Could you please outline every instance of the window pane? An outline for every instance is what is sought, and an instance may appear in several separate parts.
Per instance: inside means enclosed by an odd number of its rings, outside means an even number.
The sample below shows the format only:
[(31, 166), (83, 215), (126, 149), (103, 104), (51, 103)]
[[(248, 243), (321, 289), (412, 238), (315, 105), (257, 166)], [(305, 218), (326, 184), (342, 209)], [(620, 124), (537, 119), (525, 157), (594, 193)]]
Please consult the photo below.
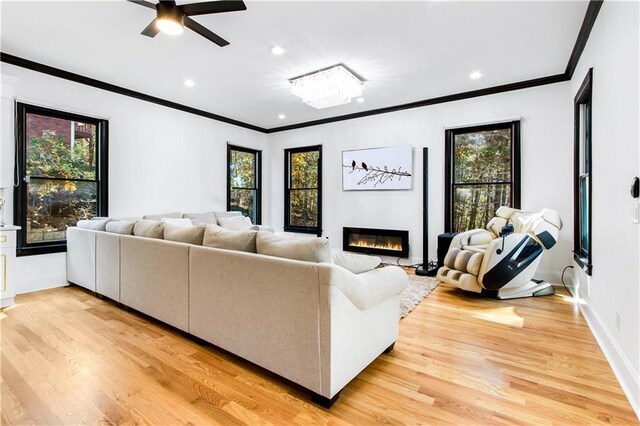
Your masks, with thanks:
[(589, 201), (588, 194), (589, 176), (585, 175), (580, 177), (580, 186), (579, 188), (580, 192), (579, 196), (580, 202), (579, 208), (580, 216), (580, 250), (582, 254), (586, 256), (589, 252), (590, 248), (589, 227), (588, 228), (589, 220)]
[(318, 227), (318, 190), (291, 190), (290, 197), (290, 215), (289, 226), (312, 227)]
[(256, 154), (248, 152), (231, 150), (231, 162), (230, 166), (231, 180), (230, 184), (232, 188), (256, 188)]
[(290, 188), (318, 188), (318, 171), (319, 151), (309, 151), (307, 152), (291, 153), (291, 162), (290, 166), (291, 174), (291, 179)]
[(27, 243), (66, 240), (66, 226), (74, 226), (79, 219), (92, 217), (96, 215), (97, 209), (97, 183), (93, 182), (62, 181), (46, 179), (32, 179), (27, 188)]
[(511, 184), (491, 184), (487, 185), (458, 185), (454, 187), (453, 232), (461, 232), (472, 229), (484, 228), (489, 220), (493, 217), (498, 207), (505, 205), (510, 205), (511, 188)]
[(35, 114), (27, 114), (26, 125), (26, 175), (35, 176), (80, 179), (96, 179), (96, 125), (83, 123)]
[(502, 129), (459, 134), (455, 135), (454, 146), (454, 183), (483, 182), (509, 182), (511, 178), (511, 129)]
[(256, 222), (257, 191), (249, 189), (231, 189), (230, 194), (230, 211), (239, 211), (250, 218), (254, 225)]

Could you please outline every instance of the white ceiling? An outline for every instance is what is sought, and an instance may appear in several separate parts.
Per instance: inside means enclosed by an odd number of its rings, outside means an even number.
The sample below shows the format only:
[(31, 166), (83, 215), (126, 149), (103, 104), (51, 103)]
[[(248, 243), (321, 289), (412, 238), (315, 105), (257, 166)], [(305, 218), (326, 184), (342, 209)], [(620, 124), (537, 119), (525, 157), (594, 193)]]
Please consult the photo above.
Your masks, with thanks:
[[(7, 53), (262, 127), (269, 128), (397, 105), (445, 95), (563, 73), (575, 42), (589, 1), (514, 1), (510, 2), (388, 1), (332, 2), (326, 1), (246, 1), (247, 11), (195, 17), (197, 21), (229, 41), (231, 45), (221, 48), (187, 29), (182, 36), (172, 37), (160, 33), (154, 40), (139, 34), (154, 17), (154, 11), (125, 1), (4, 1), (0, 2), (1, 26), (0, 50)], [(365, 102), (318, 110), (306, 105), (290, 93), (288, 79), (342, 62), (366, 80), (364, 91)], [(269, 53), (272, 45), (280, 45), (287, 51), (281, 57)], [(484, 74), (480, 80), (470, 80), (469, 73), (478, 69)], [(192, 88), (184, 87), (183, 82), (187, 77), (197, 84)], [(277, 118), (281, 113), (287, 116), (283, 121)]]

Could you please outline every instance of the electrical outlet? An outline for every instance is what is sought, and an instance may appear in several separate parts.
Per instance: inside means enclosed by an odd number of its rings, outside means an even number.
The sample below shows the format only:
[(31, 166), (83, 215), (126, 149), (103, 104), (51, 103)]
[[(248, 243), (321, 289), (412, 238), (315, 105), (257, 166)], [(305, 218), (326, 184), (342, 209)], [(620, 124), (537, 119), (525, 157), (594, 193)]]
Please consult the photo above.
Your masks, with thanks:
[(632, 223), (637, 224), (639, 224), (640, 222), (640, 207), (638, 203), (637, 202), (633, 204), (632, 211), (632, 217), (631, 219)]
[(617, 310), (615, 314), (616, 326), (617, 330), (620, 331), (621, 325), (621, 321), (620, 312), (618, 311)]

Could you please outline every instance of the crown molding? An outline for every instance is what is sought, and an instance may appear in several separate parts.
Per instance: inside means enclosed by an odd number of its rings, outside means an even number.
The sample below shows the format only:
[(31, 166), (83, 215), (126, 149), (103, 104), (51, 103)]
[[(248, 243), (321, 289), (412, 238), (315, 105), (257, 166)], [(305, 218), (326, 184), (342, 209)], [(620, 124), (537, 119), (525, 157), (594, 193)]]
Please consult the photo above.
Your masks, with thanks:
[(0, 52), (0, 61), (6, 63), (93, 87), (185, 112), (255, 131), (268, 134), (308, 127), (388, 113), (478, 97), (569, 81), (572, 77), (589, 37), (604, 0), (590, 0), (589, 4), (576, 41), (564, 73), (470, 91), (433, 98), (355, 113), (272, 128), (264, 128), (178, 103), (146, 94), (92, 78), (12, 55), (4, 52)]

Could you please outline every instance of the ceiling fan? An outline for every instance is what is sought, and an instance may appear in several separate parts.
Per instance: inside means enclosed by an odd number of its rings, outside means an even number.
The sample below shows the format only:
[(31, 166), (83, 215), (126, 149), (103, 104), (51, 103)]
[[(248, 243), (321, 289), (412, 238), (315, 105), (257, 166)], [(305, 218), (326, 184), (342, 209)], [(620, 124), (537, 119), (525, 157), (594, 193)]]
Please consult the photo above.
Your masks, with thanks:
[(161, 0), (156, 4), (148, 2), (144, 0), (128, 0), (129, 2), (152, 9), (156, 10), (156, 18), (140, 33), (146, 36), (154, 38), (160, 32), (172, 35), (182, 34), (184, 26), (188, 28), (211, 41), (221, 47), (228, 46), (229, 42), (190, 18), (189, 16), (230, 12), (246, 10), (246, 6), (242, 0), (224, 0), (177, 5), (174, 0)]

